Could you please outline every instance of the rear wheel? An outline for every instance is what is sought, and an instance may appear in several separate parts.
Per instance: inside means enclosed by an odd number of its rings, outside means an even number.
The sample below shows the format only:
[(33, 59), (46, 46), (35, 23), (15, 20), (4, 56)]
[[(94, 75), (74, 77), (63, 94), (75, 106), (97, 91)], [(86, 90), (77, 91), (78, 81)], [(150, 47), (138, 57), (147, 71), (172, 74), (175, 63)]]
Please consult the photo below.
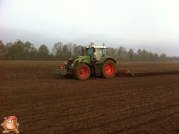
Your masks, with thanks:
[(81, 80), (85, 80), (89, 78), (90, 76), (90, 69), (88, 65), (84, 64), (80, 64), (76, 66), (74, 70), (74, 75), (76, 79)]
[(116, 72), (116, 65), (114, 61), (112, 60), (106, 60), (103, 64), (101, 70), (102, 68), (101, 73), (104, 78), (111, 78), (115, 76)]

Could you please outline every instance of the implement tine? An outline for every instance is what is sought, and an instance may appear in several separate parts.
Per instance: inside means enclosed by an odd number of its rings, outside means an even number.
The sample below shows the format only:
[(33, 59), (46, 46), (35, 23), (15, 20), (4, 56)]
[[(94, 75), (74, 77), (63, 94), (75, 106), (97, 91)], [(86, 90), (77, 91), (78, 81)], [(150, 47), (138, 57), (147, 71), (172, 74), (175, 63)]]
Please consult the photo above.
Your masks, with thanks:
[(118, 75), (127, 76), (131, 76), (135, 77), (133, 73), (132, 72), (131, 74), (129, 70), (117, 70), (116, 74)]

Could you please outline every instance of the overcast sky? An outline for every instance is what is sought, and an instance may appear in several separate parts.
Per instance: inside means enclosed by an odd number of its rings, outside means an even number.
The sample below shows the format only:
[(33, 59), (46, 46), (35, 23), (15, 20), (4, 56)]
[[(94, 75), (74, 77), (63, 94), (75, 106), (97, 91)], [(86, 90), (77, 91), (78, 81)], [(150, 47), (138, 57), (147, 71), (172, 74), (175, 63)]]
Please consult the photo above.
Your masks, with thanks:
[(139, 49), (145, 49), (154, 53), (159, 53), (157, 54), (165, 53), (169, 56), (179, 56), (179, 0), (0, 0), (0, 38), (4, 43), (13, 42), (19, 39), (24, 42), (28, 41), (35, 45), (38, 48), (41, 44), (45, 44), (51, 49), (56, 42), (68, 43), (70, 42), (86, 46), (92, 42), (98, 45), (105, 43), (107, 47), (112, 47), (117, 48), (121, 45), (127, 49), (133, 48), (135, 52)]

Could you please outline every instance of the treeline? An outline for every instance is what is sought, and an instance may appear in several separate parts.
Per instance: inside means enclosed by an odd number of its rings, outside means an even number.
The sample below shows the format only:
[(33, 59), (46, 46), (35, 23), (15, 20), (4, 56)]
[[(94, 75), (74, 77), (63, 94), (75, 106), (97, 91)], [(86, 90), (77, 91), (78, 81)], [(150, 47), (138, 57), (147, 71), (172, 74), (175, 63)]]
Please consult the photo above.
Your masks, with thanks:
[[(0, 60), (67, 60), (72, 57), (78, 56), (80, 53), (81, 49), (86, 46), (73, 44), (73, 43), (64, 44), (60, 42), (55, 43), (51, 51), (49, 49), (45, 44), (40, 45), (40, 47), (36, 48), (33, 44), (28, 41), (27, 42), (23, 42), (20, 40), (16, 40), (15, 42), (11, 42), (4, 44), (0, 39)], [(120, 46), (119, 48), (114, 48), (108, 47), (107, 51), (107, 55), (112, 57), (118, 61), (179, 61), (179, 57), (170, 57), (163, 53), (159, 55), (156, 53), (149, 52), (144, 49), (145, 50), (137, 49), (139, 50), (135, 53), (133, 49), (128, 50), (124, 47)]]

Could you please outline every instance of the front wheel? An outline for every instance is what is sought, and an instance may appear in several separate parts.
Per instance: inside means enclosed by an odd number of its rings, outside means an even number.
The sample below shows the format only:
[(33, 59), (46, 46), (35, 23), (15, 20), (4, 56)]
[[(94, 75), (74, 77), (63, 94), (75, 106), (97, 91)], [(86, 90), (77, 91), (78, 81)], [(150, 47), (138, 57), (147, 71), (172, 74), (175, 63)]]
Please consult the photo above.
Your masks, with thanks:
[(101, 70), (102, 68), (101, 73), (104, 78), (111, 78), (115, 76), (116, 72), (116, 65), (114, 61), (112, 60), (106, 60), (103, 64)]
[(74, 70), (74, 75), (76, 79), (81, 80), (87, 80), (90, 76), (90, 69), (88, 65), (82, 63), (82, 64), (77, 65)]

